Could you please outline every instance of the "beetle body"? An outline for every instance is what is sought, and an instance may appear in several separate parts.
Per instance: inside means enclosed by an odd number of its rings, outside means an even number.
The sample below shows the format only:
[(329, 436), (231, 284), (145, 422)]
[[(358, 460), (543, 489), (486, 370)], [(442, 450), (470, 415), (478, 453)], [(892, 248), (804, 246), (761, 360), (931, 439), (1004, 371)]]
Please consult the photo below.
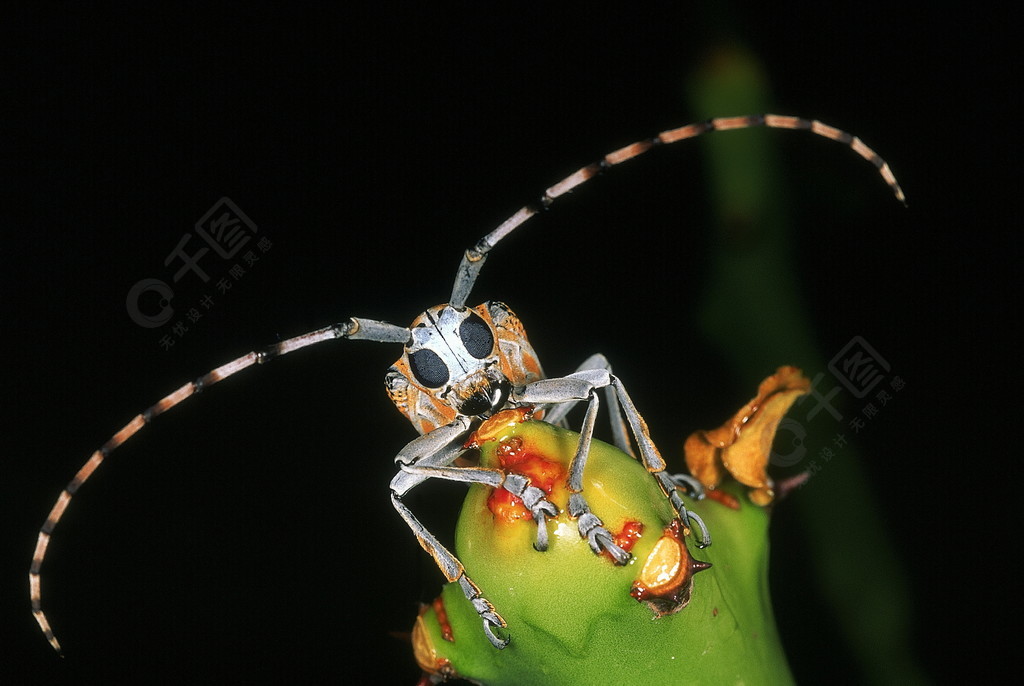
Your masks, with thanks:
[(670, 475), (639, 412), (603, 354), (590, 355), (572, 373), (548, 379), (518, 317), (496, 300), (472, 308), (465, 305), (490, 250), (540, 211), (605, 170), (657, 148), (712, 132), (763, 127), (807, 131), (843, 144), (874, 165), (899, 201), (905, 197), (887, 163), (856, 137), (815, 120), (770, 114), (717, 118), (672, 129), (612, 151), (547, 188), (535, 203), (524, 206), (466, 251), (457, 270), (449, 303), (427, 309), (407, 328), (371, 319), (353, 318), (249, 352), (175, 389), (132, 419), (89, 457), (58, 497), (40, 529), (29, 572), (32, 612), (47, 639), (58, 652), (60, 647), (42, 607), (40, 570), (55, 528), (76, 492), (107, 457), (155, 418), (209, 387), (242, 371), (309, 346), (336, 339), (361, 340), (404, 345), (403, 354), (387, 372), (385, 380), (389, 397), (420, 434), (394, 456), (398, 471), (391, 483), (391, 502), (425, 550), (433, 557), (448, 581), (456, 583), (475, 610), (492, 645), (503, 649), (509, 642), (506, 622), (466, 572), (461, 562), (421, 524), (402, 499), (412, 489), (431, 478), (450, 480), (503, 489), (523, 502), (536, 526), (534, 549), (547, 550), (547, 519), (562, 513), (531, 480), (529, 475), (510, 469), (467, 465), (457, 459), (467, 450), (466, 440), (480, 423), (503, 409), (533, 407), (534, 416), (555, 424), (564, 424), (570, 408), (584, 402), (586, 410), (577, 447), (567, 470), (565, 509), (594, 554), (606, 554), (613, 564), (624, 565), (631, 560), (586, 502), (584, 474), (599, 407), (606, 406), (615, 445), (641, 462), (676, 511), (681, 537), (693, 534), (700, 549), (711, 544), (711, 536), (700, 517), (688, 510), (678, 490), (701, 497), (702, 485), (688, 475)]

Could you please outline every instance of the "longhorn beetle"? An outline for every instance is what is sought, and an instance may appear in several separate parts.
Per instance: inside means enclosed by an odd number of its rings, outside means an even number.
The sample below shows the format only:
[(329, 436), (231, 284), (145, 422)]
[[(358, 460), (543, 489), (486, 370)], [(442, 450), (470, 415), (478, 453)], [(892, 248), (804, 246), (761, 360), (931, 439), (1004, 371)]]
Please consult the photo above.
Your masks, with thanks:
[(394, 457), (399, 470), (390, 485), (392, 504), (450, 582), (457, 582), (479, 615), (486, 635), (496, 648), (504, 648), (510, 640), (506, 622), (468, 575), (460, 561), (426, 529), (402, 500), (409, 491), (430, 478), (476, 483), (504, 489), (523, 500), (537, 525), (534, 547), (543, 552), (548, 546), (547, 518), (559, 515), (556, 507), (524, 475), (456, 464), (456, 460), (465, 450), (464, 439), (482, 420), (507, 407), (535, 406), (537, 417), (560, 425), (576, 402), (586, 401), (586, 411), (576, 452), (570, 464), (568, 513), (595, 554), (605, 551), (622, 566), (631, 556), (616, 544), (598, 516), (589, 509), (583, 490), (583, 477), (600, 402), (596, 391), (605, 390), (615, 445), (635, 457), (628, 434), (636, 441), (642, 462), (672, 504), (685, 528), (702, 548), (712, 543), (710, 534), (698, 515), (688, 511), (677, 490), (682, 487), (698, 498), (703, 495), (699, 483), (687, 475), (670, 475), (640, 414), (604, 356), (596, 353), (565, 377), (547, 378), (518, 318), (505, 304), (495, 301), (467, 308), (470, 293), (490, 250), (530, 218), (605, 169), (622, 163), (660, 145), (691, 139), (708, 132), (759, 127), (806, 130), (846, 145), (875, 166), (898, 200), (905, 197), (888, 164), (858, 138), (820, 122), (794, 116), (768, 115), (718, 118), (673, 129), (613, 151), (549, 187), (535, 203), (524, 206), (465, 252), (457, 271), (449, 302), (426, 309), (408, 328), (370, 319), (356, 318), (291, 338), (231, 361), (178, 388), (135, 417), (96, 450), (60, 494), (40, 530), (29, 573), (32, 611), (46, 638), (59, 653), (61, 648), (42, 609), (40, 571), (53, 531), (75, 493), (106, 457), (153, 419), (202, 390), (241, 371), (308, 346), (338, 338), (404, 345), (403, 354), (384, 376), (389, 397), (420, 433)]

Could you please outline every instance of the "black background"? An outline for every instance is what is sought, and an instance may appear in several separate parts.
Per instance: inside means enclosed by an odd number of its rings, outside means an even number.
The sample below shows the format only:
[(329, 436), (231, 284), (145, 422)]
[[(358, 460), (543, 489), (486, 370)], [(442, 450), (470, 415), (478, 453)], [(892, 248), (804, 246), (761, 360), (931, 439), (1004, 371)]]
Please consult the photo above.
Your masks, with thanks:
[[(26, 577), (37, 530), (57, 493), (93, 450), (129, 418), (181, 383), (250, 349), (356, 315), (406, 323), (424, 308), (446, 300), (461, 251), (549, 184), (614, 147), (691, 120), (684, 84), (714, 44), (738, 38), (761, 57), (772, 81), (776, 111), (819, 118), (859, 134), (891, 162), (910, 198), (902, 210), (867, 166), (839, 147), (783, 133), (800, 244), (800, 275), (821, 351), (834, 351), (861, 334), (909, 381), (899, 400), (858, 440), (892, 539), (911, 579), (918, 657), (932, 679), (947, 682), (962, 669), (984, 676), (1003, 655), (998, 627), (1009, 608), (1018, 424), (1007, 389), (1018, 379), (1012, 301), (1020, 287), (1016, 208), (1018, 60), (1001, 17), (912, 12), (886, 3), (837, 3), (804, 12), (763, 3), (725, 7), (421, 8), (382, 3), (373, 9), (193, 4), (108, 11), (73, 3), (35, 3), (5, 8), (4, 168), (3, 274), (5, 470), (0, 678), (4, 683), (357, 682), (411, 684), (419, 675), (406, 645), (388, 633), (409, 630), (419, 601), (432, 598), (442, 580), (387, 502), (393, 455), (414, 435), (383, 394), (382, 375), (399, 351), (366, 343), (329, 343), (231, 380), (162, 418), (111, 458), (75, 499), (55, 535), (43, 574), (45, 606), (68, 655), (58, 660), (41, 637), (29, 612)], [(604, 351), (628, 384), (666, 455), (694, 429), (719, 421), (748, 397), (757, 379), (730, 379), (724, 360), (692, 326), (709, 242), (700, 148), (683, 144), (595, 180), (501, 245), (489, 261), (472, 300), (502, 299), (520, 313), (549, 374), (566, 373), (591, 352)], [(168, 278), (162, 259), (222, 195), (236, 202), (274, 245), (171, 349), (127, 317), (123, 301), (131, 285), (144, 277)], [(799, 577), (800, 535), (784, 515), (773, 533), (789, 561), (775, 596), (801, 606), (778, 612), (795, 674), (804, 683), (858, 683), (861, 677), (811, 582)], [(442, 532), (462, 491), (440, 485), (412, 498), (415, 507)], [(830, 184), (858, 186), (857, 202), (836, 209), (818, 191)], [(181, 282), (182, 304), (198, 303), (203, 289)], [(862, 594), (878, 583), (865, 550)]]

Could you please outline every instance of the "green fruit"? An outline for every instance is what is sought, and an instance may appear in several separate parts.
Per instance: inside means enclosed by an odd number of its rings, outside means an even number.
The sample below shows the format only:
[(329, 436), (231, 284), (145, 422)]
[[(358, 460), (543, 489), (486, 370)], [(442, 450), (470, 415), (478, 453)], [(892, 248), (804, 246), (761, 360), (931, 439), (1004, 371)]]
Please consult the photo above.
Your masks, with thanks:
[[(715, 492), (722, 496), (685, 504), (704, 520), (713, 537), (713, 546), (698, 551), (692, 537), (673, 534), (674, 511), (652, 476), (639, 462), (610, 445), (594, 441), (586, 467), (584, 493), (591, 509), (614, 535), (642, 528), (632, 547), (633, 560), (620, 567), (606, 554), (595, 555), (566, 512), (565, 472), (575, 451), (579, 435), (539, 421), (504, 425), (481, 444), (481, 466), (510, 469), (530, 476), (532, 483), (545, 489), (562, 514), (547, 522), (551, 544), (545, 553), (532, 549), (537, 524), (503, 491), (476, 485), (470, 488), (457, 527), (457, 551), (469, 575), (507, 623), (511, 641), (503, 651), (493, 647), (484, 634), (481, 621), (457, 584), (447, 584), (437, 602), (424, 608), (413, 634), (417, 658), (425, 670), (488, 684), (785, 684), (793, 682), (776, 630), (767, 586), (768, 512), (750, 502), (739, 484), (728, 482)], [(703, 572), (688, 554), (713, 565)]]

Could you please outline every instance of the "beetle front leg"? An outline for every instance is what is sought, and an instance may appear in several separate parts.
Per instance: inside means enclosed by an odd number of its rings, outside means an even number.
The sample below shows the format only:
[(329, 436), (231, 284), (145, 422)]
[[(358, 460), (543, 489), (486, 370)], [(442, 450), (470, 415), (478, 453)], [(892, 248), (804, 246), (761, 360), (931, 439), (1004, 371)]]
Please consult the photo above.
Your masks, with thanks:
[(401, 469), (406, 473), (424, 478), (437, 478), (485, 485), (495, 489), (502, 488), (522, 500), (524, 505), (530, 512), (537, 524), (537, 538), (534, 544), (535, 549), (542, 552), (547, 550), (548, 544), (547, 518), (558, 516), (558, 508), (548, 500), (545, 492), (541, 489), (531, 485), (530, 479), (520, 474), (508, 473), (501, 470), (476, 467), (437, 466), (416, 463), (407, 465), (400, 464)]
[(457, 581), (465, 596), (470, 602), (482, 620), (485, 634), (495, 648), (502, 649), (508, 645), (510, 638), (506, 631), (507, 623), (497, 612), (492, 603), (484, 597), (480, 589), (468, 576), (461, 562), (436, 539), (422, 524), (402, 501), (396, 492), (392, 490), (392, 502), (394, 507), (410, 527), (422, 547), (432, 556), (449, 583)]
[(466, 598), (472, 605), (481, 619), (486, 636), (495, 648), (502, 649), (508, 645), (510, 638), (506, 630), (507, 623), (482, 593), (480, 588), (469, 578), (463, 565), (416, 517), (402, 501), (402, 497), (416, 486), (430, 478), (428, 474), (404, 471), (411, 464), (423, 462), (440, 466), (450, 464), (463, 450), (460, 438), (469, 428), (469, 419), (459, 418), (451, 424), (437, 429), (414, 440), (399, 452), (396, 461), (402, 469), (391, 481), (391, 498), (394, 507), (413, 532), (423, 549), (432, 556), (448, 582), (457, 582)]

